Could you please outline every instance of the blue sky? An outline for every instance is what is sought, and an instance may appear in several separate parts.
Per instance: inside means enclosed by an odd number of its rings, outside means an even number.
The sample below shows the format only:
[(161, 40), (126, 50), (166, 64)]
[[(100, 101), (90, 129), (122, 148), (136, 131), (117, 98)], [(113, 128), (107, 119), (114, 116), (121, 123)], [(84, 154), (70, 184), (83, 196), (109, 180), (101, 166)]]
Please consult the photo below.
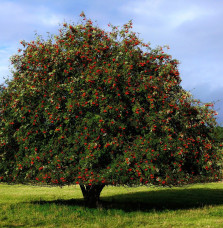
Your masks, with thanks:
[(0, 0), (0, 85), (4, 82), (6, 78), (11, 78), (9, 67), (10, 63), (9, 59), (12, 55), (17, 53), (18, 48), (21, 48), (19, 41), (22, 40), (30, 41), (35, 39), (35, 32), (46, 37), (48, 32), (51, 34), (58, 34), (59, 24), (65, 22), (63, 21), (78, 23), (80, 14), (83, 10), (87, 17), (95, 21), (102, 28), (107, 29), (107, 24), (122, 25), (130, 20), (133, 20), (133, 31), (138, 32), (140, 37), (146, 42), (150, 42), (152, 47), (169, 45), (168, 53), (180, 61), (179, 69), (183, 88), (189, 91), (197, 98), (204, 102), (215, 102), (215, 109), (219, 113), (218, 117), (218, 121), (223, 127), (223, 37), (223, 1), (219, 0), (187, 0), (173, 0), (169, 1), (165, 0)]

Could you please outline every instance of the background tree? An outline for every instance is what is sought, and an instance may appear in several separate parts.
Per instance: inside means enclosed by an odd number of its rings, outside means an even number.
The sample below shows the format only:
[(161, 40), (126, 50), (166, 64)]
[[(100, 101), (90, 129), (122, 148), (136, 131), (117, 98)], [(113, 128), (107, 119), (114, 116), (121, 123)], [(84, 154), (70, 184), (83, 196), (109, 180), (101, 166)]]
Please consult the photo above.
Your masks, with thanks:
[(83, 20), (81, 24), (75, 25), (64, 24), (59, 35), (45, 41), (38, 37), (36, 41), (28, 42), (22, 41), (23, 50), (19, 50), (19, 54), (12, 57), (12, 63), (14, 67), (13, 77), (1, 96), (1, 102), (3, 113), (1, 117), (0, 166), (0, 177), (4, 182), (15, 183), (44, 183), (60, 186), (79, 183), (86, 201), (96, 203), (99, 199), (100, 193), (105, 185), (166, 185), (170, 186), (193, 182), (218, 180), (220, 176), (221, 165), (219, 161), (221, 155), (211, 135), (215, 124), (214, 112), (209, 104), (200, 105), (198, 101), (192, 99), (191, 95), (181, 88), (179, 73), (177, 68), (178, 62), (160, 48), (154, 49), (144, 43), (131, 31), (132, 25), (131, 21), (120, 29), (109, 24), (111, 31), (107, 32), (95, 26), (82, 14)]
[(216, 141), (222, 144), (223, 142), (223, 127), (219, 126), (217, 126), (214, 130), (213, 134), (214, 132), (214, 137)]

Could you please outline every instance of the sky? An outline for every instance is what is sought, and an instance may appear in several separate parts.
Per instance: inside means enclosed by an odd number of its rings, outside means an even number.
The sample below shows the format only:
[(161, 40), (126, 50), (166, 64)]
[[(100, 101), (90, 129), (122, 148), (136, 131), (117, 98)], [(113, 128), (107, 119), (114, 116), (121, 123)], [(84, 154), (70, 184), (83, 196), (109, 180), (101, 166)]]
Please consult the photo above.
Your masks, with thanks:
[(165, 51), (180, 62), (179, 68), (182, 87), (193, 94), (194, 98), (199, 99), (203, 102), (215, 102), (214, 109), (218, 112), (217, 121), (223, 127), (223, 31), (222, 27), (223, 23), (223, 1), (221, 0), (157, 0), (31, 0), (0, 0), (0, 84), (4, 83), (5, 79), (13, 79), (10, 70), (10, 57), (17, 53), (18, 49), (22, 47), (20, 43), (21, 39), (27, 41), (35, 40), (36, 33), (46, 38), (48, 34), (57, 34), (61, 24), (64, 22), (77, 24), (80, 20), (79, 16), (83, 10), (86, 16), (91, 19), (95, 24), (107, 31), (109, 23), (117, 26), (121, 26), (131, 20), (133, 23), (133, 31), (139, 33), (139, 37), (146, 43), (150, 43), (152, 48), (159, 46), (169, 45), (170, 49)]

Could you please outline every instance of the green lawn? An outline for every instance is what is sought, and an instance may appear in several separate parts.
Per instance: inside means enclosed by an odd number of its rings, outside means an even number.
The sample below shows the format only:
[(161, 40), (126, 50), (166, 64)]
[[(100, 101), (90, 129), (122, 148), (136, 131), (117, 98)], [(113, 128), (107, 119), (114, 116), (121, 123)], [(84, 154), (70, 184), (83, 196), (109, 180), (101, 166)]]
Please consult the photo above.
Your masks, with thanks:
[(62, 188), (56, 187), (45, 187), (18, 185), (12, 185), (0, 184), (0, 227), (82, 227), (118, 227), (116, 228), (125, 227), (181, 227), (223, 227), (223, 182), (219, 183), (199, 184), (182, 187), (174, 188), (137, 187), (139, 188), (112, 187), (110, 186), (103, 189), (101, 196), (103, 203), (103, 208), (84, 208), (82, 195), (79, 186), (71, 186)]

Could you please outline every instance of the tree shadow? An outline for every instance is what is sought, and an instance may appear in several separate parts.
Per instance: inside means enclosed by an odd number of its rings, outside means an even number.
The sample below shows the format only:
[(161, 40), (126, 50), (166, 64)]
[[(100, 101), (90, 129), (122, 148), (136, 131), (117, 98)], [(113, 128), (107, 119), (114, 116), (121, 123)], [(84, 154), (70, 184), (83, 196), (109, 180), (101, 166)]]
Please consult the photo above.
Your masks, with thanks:
[[(105, 209), (115, 209), (122, 210), (126, 212), (139, 211), (143, 211), (147, 212), (152, 210), (161, 211), (166, 210), (189, 209), (201, 208), (205, 206), (223, 205), (223, 189), (212, 189), (204, 188), (200, 189), (199, 188), (195, 189), (169, 189), (140, 192), (122, 194), (118, 194), (113, 196), (107, 196), (101, 197), (101, 202), (99, 207)], [(52, 204), (72, 206), (78, 206), (90, 208), (97, 208), (86, 205), (83, 199), (72, 199), (68, 200), (58, 199), (60, 200), (46, 201), (36, 201), (31, 203), (38, 204)]]

